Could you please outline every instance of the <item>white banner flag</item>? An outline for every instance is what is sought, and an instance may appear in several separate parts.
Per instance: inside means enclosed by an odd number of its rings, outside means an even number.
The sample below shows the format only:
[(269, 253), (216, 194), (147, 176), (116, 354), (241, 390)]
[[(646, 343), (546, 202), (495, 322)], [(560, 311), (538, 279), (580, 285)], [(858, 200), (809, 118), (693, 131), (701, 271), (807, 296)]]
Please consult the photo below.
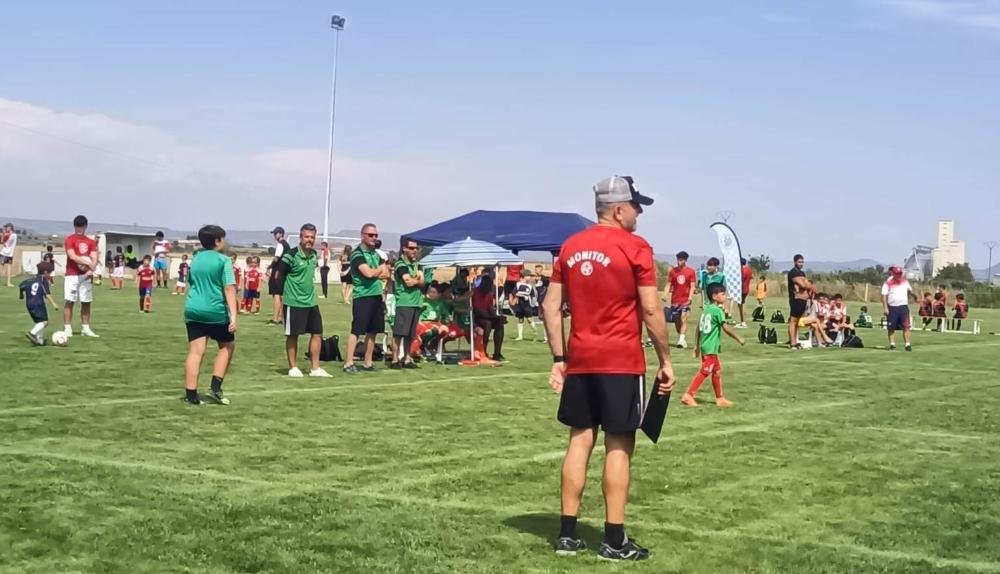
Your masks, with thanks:
[(715, 222), (710, 227), (716, 232), (722, 256), (722, 270), (725, 277), (727, 296), (731, 300), (741, 301), (742, 295), (742, 267), (741, 260), (742, 256), (738, 239), (732, 228), (724, 222)]

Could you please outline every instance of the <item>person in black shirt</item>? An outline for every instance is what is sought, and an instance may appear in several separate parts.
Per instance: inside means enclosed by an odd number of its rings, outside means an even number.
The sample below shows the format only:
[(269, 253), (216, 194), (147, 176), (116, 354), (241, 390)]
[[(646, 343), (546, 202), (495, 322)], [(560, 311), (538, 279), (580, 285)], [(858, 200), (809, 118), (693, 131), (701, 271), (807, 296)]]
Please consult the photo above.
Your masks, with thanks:
[(288, 252), (292, 249), (285, 239), (285, 231), (282, 226), (277, 226), (272, 230), (272, 234), (276, 242), (274, 257), (268, 269), (269, 273), (268, 290), (272, 296), (274, 305), (272, 319), (267, 323), (271, 325), (283, 325), (283, 319), (282, 314), (283, 310), (282, 300), (283, 290), (283, 283), (277, 279), (277, 266), (280, 261), (283, 254)]
[(808, 313), (808, 303), (813, 287), (806, 277), (804, 271), (804, 257), (800, 254), (795, 254), (793, 262), (793, 267), (787, 274), (789, 302), (790, 308), (788, 328), (790, 348), (800, 348), (798, 342), (798, 334), (799, 320)]

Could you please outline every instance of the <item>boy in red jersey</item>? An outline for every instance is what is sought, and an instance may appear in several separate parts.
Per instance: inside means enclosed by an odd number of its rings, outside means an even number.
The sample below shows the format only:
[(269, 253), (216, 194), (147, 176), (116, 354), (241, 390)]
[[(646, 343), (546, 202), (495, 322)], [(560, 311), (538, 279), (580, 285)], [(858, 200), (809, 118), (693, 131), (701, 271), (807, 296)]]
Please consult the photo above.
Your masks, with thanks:
[(745, 321), (745, 303), (750, 294), (753, 272), (746, 259), (741, 257), (741, 299), (738, 306), (740, 320), (736, 327), (744, 329), (748, 327)]
[(64, 331), (68, 337), (72, 335), (72, 317), (75, 304), (80, 302), (81, 312), (81, 334), (88, 337), (99, 337), (91, 328), (91, 304), (93, 296), (93, 283), (94, 269), (98, 266), (98, 242), (86, 235), (88, 223), (86, 216), (78, 215), (73, 219), (74, 233), (66, 238), (64, 245), (67, 260), (64, 281)]
[(246, 289), (244, 290), (243, 305), (242, 311), (245, 313), (259, 314), (260, 310), (260, 286), (262, 278), (262, 274), (259, 268), (260, 258), (251, 256), (247, 258), (247, 262), (248, 268), (246, 272)]
[(147, 313), (151, 312), (151, 303), (154, 286), (154, 279), (156, 272), (151, 266), (152, 260), (151, 256), (147, 255), (142, 259), (142, 264), (135, 274), (139, 289), (139, 308), (141, 312)]
[(677, 346), (682, 349), (686, 348), (686, 337), (688, 316), (690, 311), (694, 288), (697, 278), (695, 271), (686, 265), (689, 256), (686, 251), (681, 251), (676, 254), (677, 265), (670, 270), (666, 290), (670, 304), (666, 315), (668, 323), (673, 323), (679, 336)]
[[(554, 362), (550, 375), (550, 386), (561, 395), (557, 419), (570, 427), (570, 440), (562, 466), (560, 534), (554, 548), (558, 555), (574, 555), (585, 547), (575, 529), (588, 466), (600, 426), (605, 432), (605, 461), (603, 487), (606, 510), (605, 536), (597, 554), (604, 560), (641, 560), (649, 557), (649, 551), (624, 535), (624, 520), (636, 430), (641, 426), (646, 404), (645, 385), (646, 364), (640, 337), (644, 323), (659, 358), (657, 393), (665, 396), (673, 387), (674, 377), (670, 359), (668, 335), (657, 290), (656, 270), (651, 246), (634, 232), (643, 205), (651, 205), (653, 200), (638, 193), (631, 178), (614, 176), (594, 185), (598, 223), (568, 238), (555, 261), (548, 292), (543, 303), (544, 321)], [(568, 345), (564, 345), (564, 302), (572, 309)]]

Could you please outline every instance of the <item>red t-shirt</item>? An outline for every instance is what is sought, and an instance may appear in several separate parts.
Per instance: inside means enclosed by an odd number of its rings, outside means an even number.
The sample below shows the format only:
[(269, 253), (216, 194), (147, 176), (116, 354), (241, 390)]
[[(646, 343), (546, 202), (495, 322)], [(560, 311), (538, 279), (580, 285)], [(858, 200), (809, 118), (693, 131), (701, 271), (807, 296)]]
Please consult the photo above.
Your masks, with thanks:
[(478, 288), (473, 288), (471, 300), (473, 309), (484, 313), (488, 313), (493, 309), (495, 302), (495, 289), (491, 288), (484, 291)]
[(153, 278), (155, 275), (155, 271), (149, 267), (141, 267), (136, 271), (139, 278), (139, 288), (153, 288)]
[(692, 289), (697, 281), (697, 277), (695, 272), (692, 268), (685, 266), (684, 268), (676, 267), (672, 268), (668, 275), (668, 279), (671, 291), (671, 306), (683, 305), (689, 303)]
[(252, 268), (247, 271), (247, 289), (254, 291), (259, 290), (260, 284), (261, 274), (259, 270), (255, 268)]
[(520, 281), (522, 277), (524, 267), (523, 263), (518, 265), (511, 265), (507, 266), (506, 271), (506, 281)]
[(645, 358), (641, 342), (642, 312), (638, 292), (640, 286), (657, 286), (657, 280), (652, 248), (644, 239), (623, 229), (604, 225), (595, 225), (570, 237), (563, 245), (553, 268), (551, 283), (562, 284), (572, 315), (568, 352), (568, 374), (600, 373), (629, 374), (641, 375), (646, 372)]
[(752, 279), (753, 272), (749, 265), (743, 265), (741, 269), (742, 279), (742, 293), (744, 296), (750, 293), (750, 287)]
[[(64, 247), (67, 253), (72, 249), (78, 256), (85, 257), (89, 257), (98, 250), (97, 242), (87, 236), (74, 234), (69, 236), (65, 240)], [(67, 257), (65, 275), (69, 276), (84, 275), (86, 272), (80, 269), (77, 263)]]

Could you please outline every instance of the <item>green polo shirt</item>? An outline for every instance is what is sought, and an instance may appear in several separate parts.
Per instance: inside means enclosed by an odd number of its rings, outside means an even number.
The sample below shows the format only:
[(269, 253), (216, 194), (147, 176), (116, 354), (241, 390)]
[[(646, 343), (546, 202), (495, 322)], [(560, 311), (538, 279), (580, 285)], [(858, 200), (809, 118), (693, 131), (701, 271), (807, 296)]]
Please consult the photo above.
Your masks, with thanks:
[(315, 273), (318, 263), (317, 252), (313, 250), (307, 251), (298, 246), (281, 255), (280, 261), (286, 271), (284, 283), (283, 304), (294, 308), (309, 308), (317, 305), (315, 290)]
[(383, 285), (381, 279), (364, 277), (360, 270), (360, 266), (365, 263), (372, 269), (376, 269), (381, 263), (379, 255), (373, 250), (367, 250), (362, 243), (352, 252), (350, 261), (352, 274), (352, 282), (354, 287), (353, 296), (356, 298), (363, 297), (382, 296)]
[(421, 265), (417, 262), (409, 262), (402, 258), (395, 263), (394, 270), (396, 303), (396, 307), (421, 307), (423, 300), (423, 294), (419, 285), (415, 285), (411, 287), (407, 287), (403, 279), (403, 275), (409, 275), (414, 278), (421, 269)]

